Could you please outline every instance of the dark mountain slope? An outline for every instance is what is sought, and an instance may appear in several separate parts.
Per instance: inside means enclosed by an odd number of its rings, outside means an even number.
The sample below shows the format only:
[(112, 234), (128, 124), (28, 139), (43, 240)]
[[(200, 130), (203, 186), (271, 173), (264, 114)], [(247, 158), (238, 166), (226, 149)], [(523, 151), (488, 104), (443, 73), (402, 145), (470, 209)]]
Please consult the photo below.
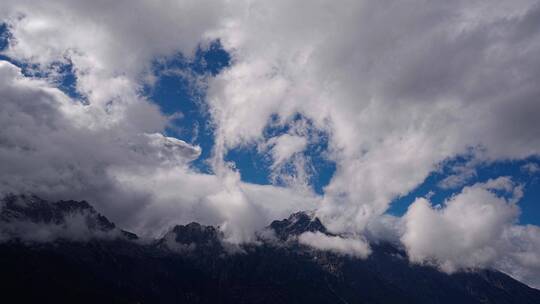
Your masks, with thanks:
[[(115, 237), (93, 237), (84, 242), (61, 238), (48, 242), (30, 242), (15, 238), (0, 243), (0, 293), (18, 303), (30, 302), (123, 303), (540, 303), (540, 291), (528, 287), (500, 272), (488, 270), (448, 275), (426, 266), (410, 265), (403, 251), (390, 244), (372, 244), (373, 253), (365, 260), (312, 250), (294, 241), (294, 236), (306, 231), (327, 231), (319, 221), (302, 212), (285, 220), (273, 222), (270, 226), (276, 230), (277, 240), (262, 241), (260, 245), (233, 246), (222, 243), (220, 230), (195, 223), (183, 226), (177, 226), (161, 239), (146, 244), (120, 234)], [(4, 203), (2, 214), (11, 214), (9, 205)], [(72, 212), (70, 208), (60, 208), (60, 214)], [(13, 219), (6, 215), (1, 221)], [(60, 206), (42, 201), (45, 205)]]

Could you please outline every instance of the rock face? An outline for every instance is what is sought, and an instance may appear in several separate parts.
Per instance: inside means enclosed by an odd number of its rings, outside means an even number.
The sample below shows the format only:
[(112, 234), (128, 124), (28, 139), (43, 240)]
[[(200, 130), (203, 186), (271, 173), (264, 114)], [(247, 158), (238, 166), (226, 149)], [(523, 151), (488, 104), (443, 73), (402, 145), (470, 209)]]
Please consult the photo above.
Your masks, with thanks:
[[(143, 242), (123, 234), (105, 238), (95, 237), (83, 241), (60, 237), (48, 242), (28, 242), (16, 237), (0, 242), (0, 288), (3, 298), (19, 303), (31, 302), (60, 303), (244, 303), (540, 303), (540, 291), (528, 287), (502, 273), (491, 270), (474, 271), (447, 275), (427, 266), (411, 265), (402, 249), (387, 243), (371, 244), (373, 252), (366, 260), (313, 250), (294, 242), (294, 236), (307, 231), (327, 233), (326, 229), (319, 220), (306, 213), (297, 213), (287, 219), (273, 222), (269, 228), (274, 230), (278, 239), (234, 248), (223, 243), (219, 229), (194, 223), (176, 226), (161, 239), (151, 242)], [(91, 211), (95, 220), (87, 223), (96, 227), (116, 229), (105, 217), (101, 218), (91, 206), (83, 202), (50, 203), (31, 196), (32, 203), (13, 205), (4, 201), (0, 215), (0, 230), (13, 221), (55, 222), (60, 226), (66, 215), (83, 210)]]
[(305, 232), (319, 232), (329, 234), (326, 228), (320, 221), (319, 219), (305, 212), (299, 212), (293, 214), (287, 219), (273, 221), (270, 225), (270, 227), (275, 233), (278, 238), (283, 241), (287, 239), (292, 236), (297, 236)]
[(86, 226), (93, 230), (97, 230), (108, 231), (114, 229), (115, 225), (104, 216), (100, 214), (89, 204), (85, 201), (60, 201), (52, 203), (44, 200), (36, 196), (30, 195), (22, 195), (18, 196), (12, 195), (8, 195), (1, 201), (0, 221), (5, 222), (12, 222), (23, 221), (37, 223), (59, 225), (64, 224), (67, 217), (79, 215), (84, 217)]

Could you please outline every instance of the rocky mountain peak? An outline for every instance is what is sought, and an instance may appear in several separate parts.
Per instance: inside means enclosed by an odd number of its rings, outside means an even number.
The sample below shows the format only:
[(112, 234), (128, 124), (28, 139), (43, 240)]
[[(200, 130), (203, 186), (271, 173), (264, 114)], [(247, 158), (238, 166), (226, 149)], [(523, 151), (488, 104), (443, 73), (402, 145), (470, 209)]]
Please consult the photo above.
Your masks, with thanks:
[[(86, 201), (74, 201), (74, 200), (51, 202), (38, 197), (34, 195), (8, 195), (0, 200), (0, 233), (12, 237), (21, 237), (24, 239), (29, 238), (33, 240), (49, 240), (59, 237), (77, 238), (82, 235), (87, 236), (94, 233), (107, 233), (116, 230), (115, 224), (99, 213)], [(34, 230), (36, 233), (29, 233)]]
[(218, 242), (221, 238), (221, 232), (213, 226), (207, 226), (194, 222), (186, 225), (179, 225), (175, 226), (172, 230), (175, 236), (175, 241), (182, 244), (206, 244)]
[(208, 252), (221, 251), (223, 247), (221, 241), (224, 238), (220, 230), (212, 226), (207, 226), (194, 222), (184, 225), (176, 225), (161, 239), (157, 243), (158, 247), (180, 252), (191, 252), (195, 250)]
[(293, 214), (286, 219), (273, 221), (270, 225), (270, 228), (274, 230), (277, 237), (282, 240), (287, 240), (290, 236), (294, 236), (299, 235), (305, 232), (319, 232), (329, 234), (326, 228), (319, 219), (313, 213), (307, 212), (298, 212)]

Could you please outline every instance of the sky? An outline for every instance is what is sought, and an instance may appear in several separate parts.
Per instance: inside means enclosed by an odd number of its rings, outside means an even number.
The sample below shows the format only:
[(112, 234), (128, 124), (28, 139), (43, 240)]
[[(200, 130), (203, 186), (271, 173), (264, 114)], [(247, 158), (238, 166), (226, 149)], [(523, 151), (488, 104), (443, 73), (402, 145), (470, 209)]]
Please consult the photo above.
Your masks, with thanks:
[[(429, 263), (448, 273), (473, 268), (495, 267), (535, 287), (540, 286), (540, 87), (536, 84), (540, 74), (540, 34), (540, 5), (535, 1), (344, 1), (337, 3), (333, 1), (55, 1), (7, 0), (0, 3), (0, 193), (33, 193), (48, 199), (86, 199), (120, 226), (144, 236), (161, 236), (173, 225), (196, 221), (219, 226), (230, 243), (254, 242), (255, 232), (295, 211), (312, 210), (330, 230), (343, 236), (339, 241), (362, 257), (369, 255), (369, 242), (385, 239), (404, 246), (412, 263)], [(312, 234), (300, 238), (318, 249), (326, 241), (322, 235)]]

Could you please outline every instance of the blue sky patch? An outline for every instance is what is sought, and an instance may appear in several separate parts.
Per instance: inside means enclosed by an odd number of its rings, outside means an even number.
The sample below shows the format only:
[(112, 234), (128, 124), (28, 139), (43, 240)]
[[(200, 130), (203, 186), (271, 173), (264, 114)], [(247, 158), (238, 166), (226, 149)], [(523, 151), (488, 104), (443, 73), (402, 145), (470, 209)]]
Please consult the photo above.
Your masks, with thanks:
[(213, 129), (210, 124), (210, 117), (204, 100), (205, 96), (204, 77), (215, 76), (223, 69), (229, 66), (231, 59), (228, 53), (224, 51), (219, 41), (214, 41), (206, 48), (199, 47), (193, 58), (187, 58), (180, 53), (170, 58), (156, 60), (153, 65), (153, 72), (157, 77), (157, 81), (152, 87), (148, 86), (143, 89), (143, 94), (160, 106), (162, 112), (167, 115), (173, 115), (172, 125), (165, 130), (166, 135), (178, 138), (201, 147), (203, 152), (198, 159), (192, 162), (193, 166), (202, 172), (209, 173), (210, 168), (206, 161), (210, 157), (214, 143)]
[[(515, 161), (502, 161), (486, 164), (480, 164), (474, 167), (476, 174), (460, 187), (446, 189), (441, 187), (439, 183), (453, 172), (452, 167), (463, 165), (471, 159), (466, 156), (459, 156), (444, 163), (440, 171), (433, 172), (427, 177), (425, 181), (405, 196), (395, 199), (392, 203), (388, 213), (393, 215), (400, 216), (404, 214), (411, 203), (418, 197), (424, 197), (429, 196), (433, 205), (441, 204), (448, 198), (462, 191), (464, 187), (472, 185), (479, 182), (485, 182), (490, 179), (494, 179), (501, 176), (507, 176), (511, 177), (513, 181), (524, 186), (524, 195), (518, 204), (522, 211), (519, 218), (520, 224), (529, 224), (540, 225), (540, 190), (540, 171), (533, 172), (527, 169), (527, 164), (535, 164), (540, 167), (540, 158), (534, 157), (523, 160)], [(498, 193), (504, 197), (508, 194)]]
[[(307, 168), (310, 177), (308, 182), (316, 193), (323, 194), (323, 189), (330, 181), (336, 169), (335, 163), (326, 157), (326, 152), (328, 148), (328, 134), (321, 130), (315, 128), (310, 120), (298, 113), (285, 123), (281, 122), (277, 115), (273, 115), (263, 133), (263, 137), (267, 140), (274, 137), (289, 133), (294, 125), (302, 120), (306, 126), (303, 136), (309, 138), (308, 143), (304, 151), (301, 152), (303, 157), (308, 161)], [(259, 153), (256, 143), (250, 145), (239, 147), (228, 152), (225, 158), (225, 161), (234, 162), (236, 168), (239, 169), (242, 179), (247, 182), (261, 184), (268, 184), (272, 182), (270, 179), (271, 172), (270, 167), (272, 164), (271, 156), (266, 153)], [(285, 170), (284, 174), (294, 174), (294, 170), (293, 166), (285, 166)], [(283, 185), (278, 181), (277, 185)]]

